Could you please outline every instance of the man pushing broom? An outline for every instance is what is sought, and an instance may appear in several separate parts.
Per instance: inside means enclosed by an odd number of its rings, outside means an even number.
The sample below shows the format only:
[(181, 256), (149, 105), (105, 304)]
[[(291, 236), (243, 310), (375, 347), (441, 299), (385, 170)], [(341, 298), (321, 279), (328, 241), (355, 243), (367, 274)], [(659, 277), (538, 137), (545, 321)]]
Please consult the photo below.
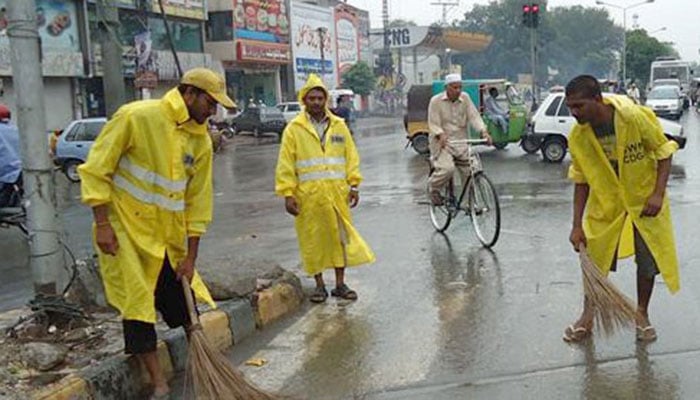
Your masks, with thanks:
[[(571, 132), (569, 139), (572, 162), (568, 177), (575, 182), (573, 222), (570, 240), (577, 252), (585, 246), (591, 258), (604, 274), (615, 269), (617, 259), (634, 255), (637, 266), (637, 299), (636, 336), (639, 341), (648, 342), (656, 339), (656, 332), (649, 319), (648, 310), (656, 275), (660, 273), (672, 294), (679, 290), (678, 266), (669, 203), (665, 193), (671, 166), (672, 155), (678, 148), (677, 143), (666, 138), (653, 110), (635, 104), (624, 96), (611, 96), (603, 98), (597, 78), (583, 74), (568, 82), (566, 89), (566, 103), (578, 123)], [(563, 339), (568, 342), (578, 342), (590, 336), (593, 328), (594, 312), (591, 299), (585, 296), (583, 311), (579, 319), (565, 330)]]

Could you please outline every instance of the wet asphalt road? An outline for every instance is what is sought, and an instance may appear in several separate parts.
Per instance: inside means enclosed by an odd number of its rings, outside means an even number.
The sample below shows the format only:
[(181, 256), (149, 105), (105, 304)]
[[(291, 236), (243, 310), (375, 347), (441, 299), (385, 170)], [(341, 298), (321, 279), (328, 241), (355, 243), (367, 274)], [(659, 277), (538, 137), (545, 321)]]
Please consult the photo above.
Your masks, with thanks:
[[(676, 156), (669, 185), (681, 267), (681, 293), (671, 297), (662, 280), (658, 280), (650, 311), (660, 339), (651, 345), (638, 345), (631, 330), (609, 338), (599, 336), (586, 345), (566, 345), (561, 339), (563, 328), (578, 316), (582, 293), (580, 268), (567, 240), (570, 227), (572, 186), (566, 179), (567, 162), (561, 165), (542, 164), (539, 155), (529, 156), (513, 145), (507, 151), (482, 150), (482, 160), (500, 195), (502, 211), (502, 236), (492, 253), (479, 247), (467, 218), (455, 221), (444, 236), (433, 232), (423, 194), (427, 163), (403, 147), (401, 135), (359, 139), (365, 181), (361, 188), (362, 204), (355, 212), (356, 225), (378, 255), (377, 264), (349, 271), (348, 283), (359, 292), (360, 301), (348, 305), (332, 299), (321, 307), (307, 304), (299, 314), (234, 347), (230, 355), (248, 377), (264, 387), (303, 399), (332, 399), (694, 399), (700, 386), (695, 376), (700, 363), (700, 313), (699, 304), (700, 275), (696, 269), (700, 256), (698, 219), (700, 198), (700, 116), (693, 113), (683, 118), (689, 145)], [(240, 196), (257, 198), (258, 202), (248, 205), (250, 211), (257, 211), (266, 223), (249, 222), (259, 233), (244, 249), (268, 249), (283, 265), (294, 268), (297, 262), (291, 218), (282, 215), (280, 202), (267, 197), (277, 146), (236, 152), (232, 165), (257, 165), (258, 172)], [(634, 299), (635, 266), (631, 261), (624, 261), (612, 280)], [(268, 363), (261, 368), (242, 365), (245, 359), (264, 358)], [(305, 286), (312, 287), (312, 279), (304, 278)], [(333, 283), (329, 272), (326, 284)]]
[[(502, 212), (502, 236), (492, 253), (480, 248), (467, 218), (455, 221), (445, 235), (436, 234), (431, 227), (424, 192), (427, 163), (404, 146), (403, 133), (362, 137), (358, 141), (366, 180), (361, 188), (362, 203), (355, 213), (356, 226), (377, 254), (377, 264), (348, 271), (348, 284), (359, 292), (360, 301), (348, 305), (332, 299), (323, 306), (305, 305), (302, 312), (235, 346), (230, 355), (248, 377), (266, 388), (307, 399), (512, 399), (694, 399), (700, 387), (695, 375), (700, 363), (700, 317), (700, 275), (695, 267), (700, 260), (698, 209), (700, 202), (700, 116), (691, 112), (683, 121), (690, 142), (675, 158), (669, 187), (681, 266), (681, 292), (672, 297), (659, 279), (651, 306), (651, 319), (658, 329), (659, 341), (647, 346), (636, 345), (633, 332), (623, 332), (609, 339), (598, 335), (589, 345), (567, 345), (560, 339), (563, 328), (578, 316), (582, 292), (577, 259), (568, 245), (572, 187), (565, 177), (568, 164), (552, 165), (541, 162), (539, 155), (528, 156), (513, 144), (505, 151), (481, 150), (486, 171), (499, 190)], [(216, 218), (205, 240), (201, 254), (203, 267), (220, 264), (232, 254), (268, 258), (300, 274), (292, 217), (284, 215), (281, 201), (271, 195), (278, 145), (250, 145), (226, 149), (216, 160)], [(68, 240), (79, 253), (89, 254), (87, 235), (88, 210), (76, 205), (77, 185), (63, 190), (63, 218), (69, 230)], [(633, 296), (635, 270), (632, 262), (623, 261), (613, 279), (623, 291)], [(0, 289), (4, 309), (9, 299), (21, 304), (21, 285), (3, 279)], [(22, 243), (6, 239), (9, 234), (2, 230), (3, 254)], [(268, 364), (259, 368), (241, 365), (251, 357), (264, 358)], [(2, 272), (4, 277), (27, 277), (14, 269)], [(304, 285), (310, 287), (313, 280), (304, 277)]]

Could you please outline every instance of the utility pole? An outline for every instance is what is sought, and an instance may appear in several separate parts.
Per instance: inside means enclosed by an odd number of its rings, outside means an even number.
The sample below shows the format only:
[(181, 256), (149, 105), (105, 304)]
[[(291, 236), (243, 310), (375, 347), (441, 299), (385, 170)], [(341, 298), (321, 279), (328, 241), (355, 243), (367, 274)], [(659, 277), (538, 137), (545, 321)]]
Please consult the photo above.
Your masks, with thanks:
[(43, 79), (35, 0), (9, 0), (7, 7), (9, 25), (7, 31), (10, 41), (13, 83), (15, 88), (18, 126), (21, 133), (20, 138), (25, 196), (24, 200), (27, 205), (27, 225), (29, 233), (29, 263), (32, 273), (35, 296), (43, 295), (52, 296), (57, 294), (56, 281), (63, 262), (55, 204), (55, 194), (53, 178), (53, 167), (49, 157), (48, 143), (45, 132), (46, 126)]
[(537, 29), (539, 25), (539, 19), (540, 7), (538, 3), (524, 3), (523, 8), (522, 21), (524, 26), (530, 29), (531, 72), (533, 101), (531, 109), (534, 111), (537, 106), (538, 95), (537, 76)]
[(124, 82), (122, 68), (122, 49), (117, 34), (119, 27), (118, 9), (112, 0), (97, 0), (96, 5), (96, 14), (98, 18), (98, 23), (99, 39), (101, 46), (104, 93), (105, 97), (106, 115), (109, 119), (117, 109), (124, 104), (126, 99)]
[(319, 37), (319, 43), (321, 63), (321, 78), (324, 82), (325, 80), (325, 52), (324, 45), (326, 30), (326, 28), (322, 27), (318, 27), (317, 29)]
[(442, 0), (435, 2), (431, 3), (432, 6), (437, 6), (442, 7), (442, 24), (443, 26), (447, 26), (447, 15), (449, 10), (453, 7), (459, 6), (459, 1), (447, 1)]

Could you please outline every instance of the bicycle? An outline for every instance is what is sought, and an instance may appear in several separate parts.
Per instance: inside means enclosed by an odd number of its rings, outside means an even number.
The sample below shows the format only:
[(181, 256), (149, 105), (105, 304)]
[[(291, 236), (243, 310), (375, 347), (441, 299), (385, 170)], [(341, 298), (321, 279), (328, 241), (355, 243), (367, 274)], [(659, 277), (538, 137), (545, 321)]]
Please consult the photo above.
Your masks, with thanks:
[[(496, 244), (500, 233), (500, 207), (497, 193), (493, 185), (484, 172), (480, 158), (477, 152), (473, 151), (472, 146), (468, 146), (469, 162), (469, 174), (461, 187), (459, 197), (455, 193), (455, 187), (459, 187), (457, 180), (463, 177), (456, 170), (452, 178), (442, 191), (443, 201), (442, 205), (437, 206), (430, 202), (430, 215), (432, 224), (438, 232), (444, 232), (450, 225), (451, 221), (457, 217), (463, 212), (470, 217), (476, 236), (484, 247), (491, 248)], [(450, 141), (451, 144), (484, 144), (486, 140), (471, 140), (467, 139)]]

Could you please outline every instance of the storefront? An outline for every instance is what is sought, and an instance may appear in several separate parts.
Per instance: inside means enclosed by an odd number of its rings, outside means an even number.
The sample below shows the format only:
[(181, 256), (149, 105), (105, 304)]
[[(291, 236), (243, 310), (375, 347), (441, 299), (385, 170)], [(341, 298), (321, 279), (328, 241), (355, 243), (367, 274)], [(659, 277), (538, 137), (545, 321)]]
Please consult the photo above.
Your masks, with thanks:
[[(137, 0), (117, 0), (120, 26), (119, 39), (124, 50), (122, 61), (122, 69), (125, 83), (126, 101), (144, 98), (159, 98), (168, 90), (176, 85), (179, 79), (177, 69), (172, 54), (157, 0), (146, 2), (147, 8), (137, 8)], [(175, 48), (183, 71), (200, 66), (204, 66), (216, 69), (212, 64), (210, 56), (204, 53), (203, 25), (207, 15), (202, 1), (184, 1), (164, 0), (163, 4), (167, 15)], [(104, 116), (105, 106), (102, 79), (102, 66), (100, 41), (98, 29), (98, 20), (94, 4), (89, 4), (88, 9), (89, 30), (93, 60), (93, 77), (81, 82), (83, 110), (86, 116)], [(142, 45), (146, 43), (148, 52), (146, 56), (138, 52), (135, 44), (138, 39)], [(151, 79), (142, 79), (144, 63), (148, 64)]]
[[(44, 92), (47, 130), (64, 128), (72, 119), (82, 116), (80, 102), (75, 94), (79, 92), (78, 78), (86, 76), (88, 59), (83, 53), (86, 43), (84, 35), (84, 3), (80, 1), (64, 1), (36, 0), (38, 23), (38, 30), (42, 47), (42, 70), (44, 78)], [(8, 106), (15, 113), (15, 87), (12, 81), (12, 71), (9, 39), (5, 33), (8, 23), (7, 16), (4, 11), (6, 7), (6, 0), (0, 0), (0, 62), (0, 78), (3, 89), (0, 94), (0, 102)]]
[(286, 0), (235, 0), (225, 3), (209, 2), (209, 18), (207, 22), (207, 36), (204, 50), (212, 55), (213, 59), (220, 61), (225, 71), (228, 93), (241, 108), (252, 102), (272, 107), (288, 95), (287, 86), (281, 83), (285, 76), (284, 72), (291, 59), (289, 43), (289, 20)]

